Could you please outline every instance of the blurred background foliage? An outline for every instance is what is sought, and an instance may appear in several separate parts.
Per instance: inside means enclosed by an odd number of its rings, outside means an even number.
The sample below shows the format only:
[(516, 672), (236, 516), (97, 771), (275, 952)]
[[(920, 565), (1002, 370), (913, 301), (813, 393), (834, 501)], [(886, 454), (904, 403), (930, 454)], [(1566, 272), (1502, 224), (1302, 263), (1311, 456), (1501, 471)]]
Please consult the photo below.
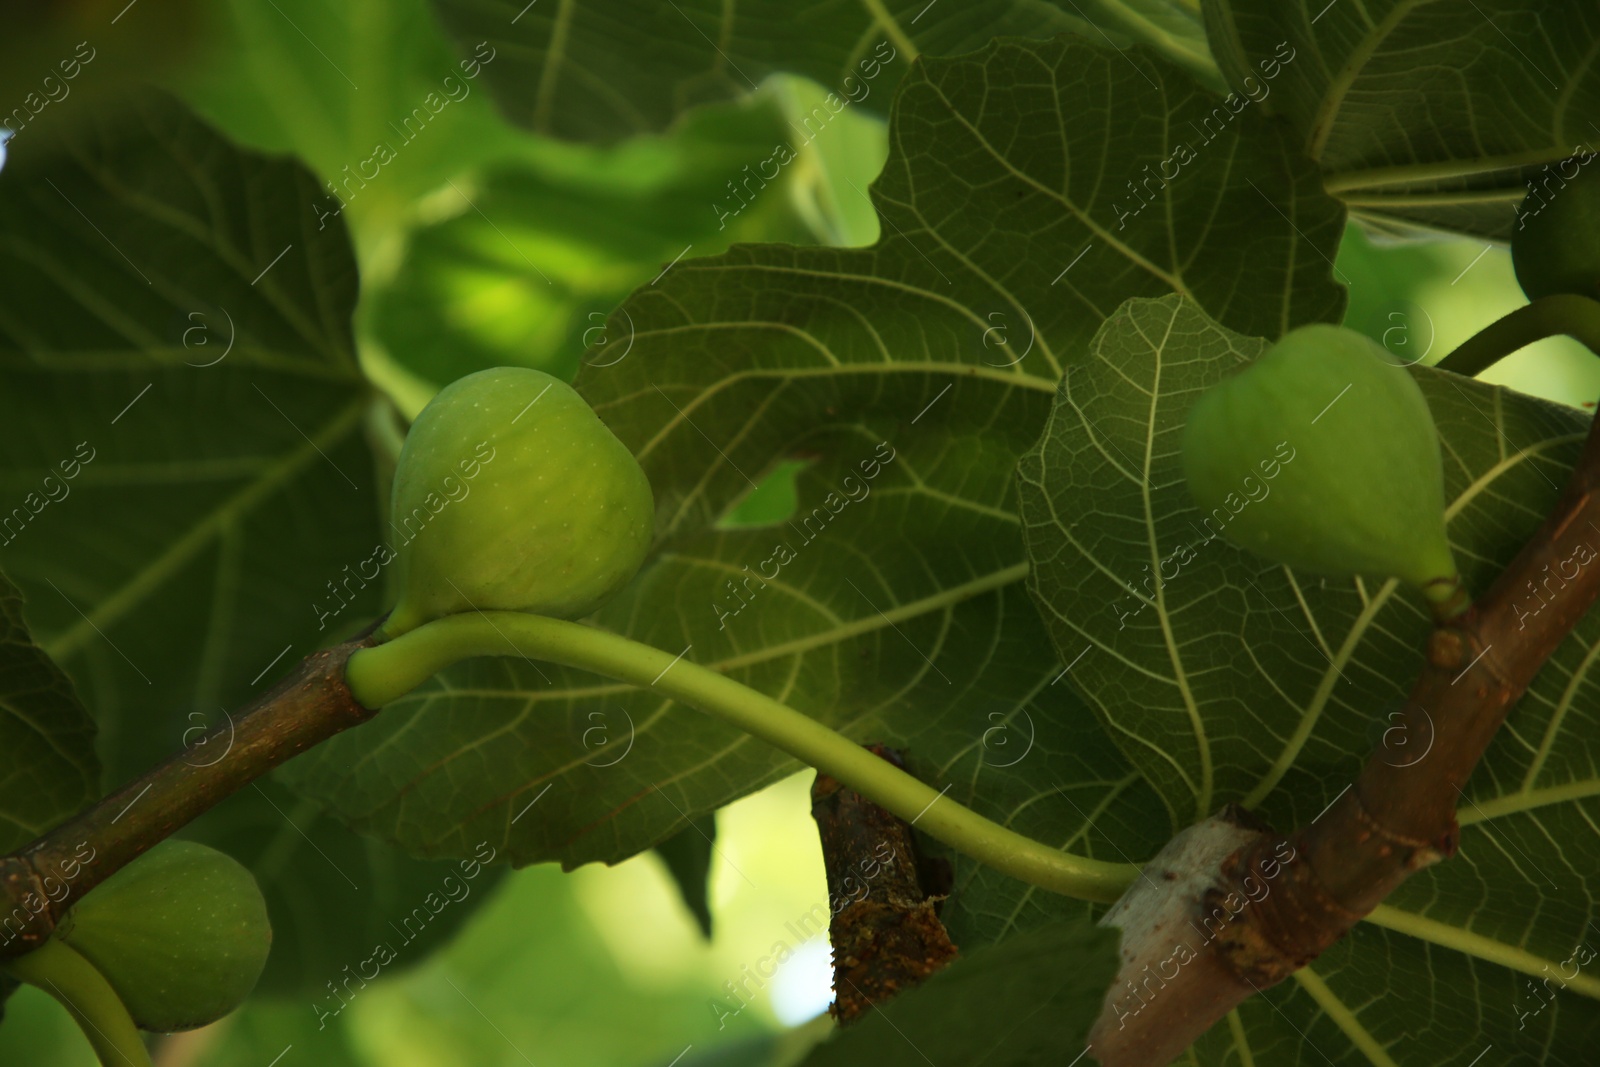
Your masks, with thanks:
[[(65, 54), (96, 25), (111, 58), (83, 79), (71, 107), (96, 107), (130, 71), (150, 70), (232, 138), (253, 147), (297, 155), (339, 189), (362, 269), (358, 345), (367, 370), (409, 417), (445, 382), (486, 366), (520, 363), (571, 378), (580, 358), (613, 359), (602, 324), (624, 296), (679, 258), (715, 254), (737, 241), (871, 245), (878, 223), (865, 193), (887, 154), (884, 122), (847, 108), (747, 205), (730, 188), (746, 168), (766, 159), (829, 89), (795, 77), (772, 77), (744, 101), (694, 110), (664, 135), (599, 148), (544, 139), (510, 125), (493, 107), (481, 78), (466, 78), (425, 0), (229, 0), (200, 13), (199, 4), (140, 4), (117, 17), (117, 36), (103, 31), (115, 3), (68, 3), (35, 35), (14, 18), (0, 54), (0, 89), (20, 100), (57, 50)], [(823, 1030), (830, 975), (825, 939), (796, 937), (792, 924), (827, 897), (803, 773), (719, 812), (709, 891), (714, 934), (705, 940), (660, 857), (651, 852), (614, 868), (529, 868), (481, 888), (487, 898), (453, 941), (427, 959), (403, 959), (318, 1025), (328, 989), (261, 997), (220, 1024), (158, 1043), (161, 1067), (357, 1067), (437, 1067), (580, 1063), (593, 1067), (792, 1063)], [(1347, 321), (1405, 359), (1434, 363), (1465, 337), (1522, 302), (1506, 248), (1448, 237), (1398, 244), (1349, 230), (1333, 270), (1350, 294)], [(64, 1012), (27, 987), (7, 1003), (0, 1064), (93, 1067), (92, 1055)], [(1569, 405), (1600, 395), (1600, 365), (1576, 344), (1559, 339), (1533, 346), (1495, 368), (1489, 379)], [(793, 465), (780, 468), (731, 521), (770, 522), (792, 508)], [(743, 1012), (723, 987), (781, 943), (794, 953)], [(388, 146), (376, 178), (351, 183), (350, 172)], [(415, 120), (429, 94), (449, 93), (446, 106)]]

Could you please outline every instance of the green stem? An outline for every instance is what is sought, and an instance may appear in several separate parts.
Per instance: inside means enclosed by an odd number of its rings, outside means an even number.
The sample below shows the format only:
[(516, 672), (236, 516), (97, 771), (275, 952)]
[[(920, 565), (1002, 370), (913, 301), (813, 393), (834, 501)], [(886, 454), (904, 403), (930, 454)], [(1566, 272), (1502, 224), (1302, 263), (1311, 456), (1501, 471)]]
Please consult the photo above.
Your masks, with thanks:
[(352, 654), (345, 679), (354, 697), (372, 709), (397, 699), (448, 666), (468, 658), (516, 654), (578, 668), (664, 694), (722, 720), (832, 776), (934, 838), (995, 869), (1035, 885), (1082, 899), (1113, 902), (1138, 874), (1138, 867), (1075, 856), (1017, 833), (980, 816), (813, 719), (716, 672), (657, 649), (593, 627), (514, 611), (452, 615), (416, 628), (384, 644)]
[(1467, 592), (1458, 570), (1447, 577), (1437, 578), (1423, 586), (1421, 591), (1431, 608), (1435, 624), (1442, 625), (1464, 614), (1472, 605), (1471, 597)]
[(52, 938), (34, 951), (6, 962), (3, 967), (16, 978), (41, 989), (59, 1002), (67, 1009), (84, 1033), (103, 1067), (151, 1067), (151, 1059), (135, 1025), (122, 1001), (101, 973), (88, 960), (59, 940)]
[(1516, 350), (1543, 339), (1559, 335), (1570, 335), (1600, 355), (1600, 301), (1576, 294), (1557, 294), (1540, 298), (1492, 323), (1464, 342), (1437, 364), (1438, 368), (1469, 376), (1476, 376)]

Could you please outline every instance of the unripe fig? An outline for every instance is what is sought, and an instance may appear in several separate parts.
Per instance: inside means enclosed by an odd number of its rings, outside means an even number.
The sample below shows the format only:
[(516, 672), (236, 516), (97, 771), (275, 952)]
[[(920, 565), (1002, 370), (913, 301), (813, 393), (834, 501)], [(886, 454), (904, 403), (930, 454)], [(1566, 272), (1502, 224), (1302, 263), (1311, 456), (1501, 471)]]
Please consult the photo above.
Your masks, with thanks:
[(225, 854), (195, 842), (167, 839), (108, 878), (71, 908), (54, 935), (90, 962), (107, 980), (140, 1028), (158, 1033), (190, 1029), (215, 1021), (238, 1007), (253, 989), (268, 957), (271, 930), (263, 897), (251, 872)]
[(392, 637), (439, 616), (477, 610), (518, 610), (569, 619), (589, 614), (620, 590), (641, 566), (652, 533), (654, 505), (649, 483), (634, 457), (569, 385), (547, 374), (527, 368), (496, 368), (465, 376), (439, 392), (413, 423), (399, 458), (392, 495), (392, 526), (402, 540), (397, 546), (398, 602), (383, 630)]
[(1568, 293), (1600, 299), (1600, 166), (1592, 152), (1544, 168), (1531, 180), (1528, 194), (1520, 204), (1511, 244), (1513, 264), (1518, 281), (1530, 301), (1549, 295)]
[(1458, 595), (1457, 571), (1446, 535), (1440, 449), (1429, 408), (1414, 380), (1381, 346), (1351, 329), (1318, 324), (1291, 331), (1248, 366), (1204, 393), (1191, 409), (1183, 437), (1182, 460), (1191, 495), (1205, 514), (1200, 523), (1244, 548), (1308, 573), (1399, 577), (1441, 604)]

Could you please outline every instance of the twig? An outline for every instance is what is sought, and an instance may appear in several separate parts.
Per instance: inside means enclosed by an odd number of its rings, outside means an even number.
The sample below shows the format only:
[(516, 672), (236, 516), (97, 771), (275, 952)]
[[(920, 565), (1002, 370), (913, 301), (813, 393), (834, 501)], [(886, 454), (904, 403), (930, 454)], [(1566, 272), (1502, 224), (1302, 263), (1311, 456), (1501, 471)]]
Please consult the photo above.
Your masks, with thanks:
[[(1354, 784), (1317, 818), (1286, 837), (1261, 828), (1232, 838), (1225, 836), (1187, 862), (1211, 875), (1198, 884), (1164, 877), (1172, 858), (1165, 853), (1148, 867), (1157, 889), (1143, 879), (1134, 883), (1114, 914), (1134, 912), (1135, 953), (1125, 943), (1124, 964), (1090, 1039), (1103, 1067), (1156, 1067), (1167, 1063), (1245, 998), (1280, 981), (1327, 949), (1415, 872), (1455, 853), (1460, 835), (1454, 811), (1473, 771), (1510, 709), (1551, 654), (1600, 596), (1600, 567), (1580, 567), (1569, 580), (1558, 565), (1590, 549), (1591, 521), (1600, 525), (1600, 424), (1595, 423), (1562, 497), (1539, 530), (1472, 609), (1432, 632), (1424, 665), (1395, 727), (1384, 733), (1415, 739), (1433, 734), (1433, 747), (1425, 761), (1412, 762), (1378, 745)], [(1531, 582), (1543, 583), (1549, 601), (1539, 613), (1516, 612)], [(1181, 961), (1149, 979), (1151, 965), (1173, 958), (1182, 931), (1198, 927), (1202, 936), (1183, 942)], [(1150, 1013), (1130, 1010), (1129, 990), (1150, 992)], [(1560, 574), (1561, 588), (1548, 590), (1550, 575)]]
[[(247, 784), (301, 752), (376, 714), (354, 700), (344, 680), (349, 655), (373, 642), (364, 637), (306, 657), (293, 672), (238, 715), (231, 727), (220, 727), (205, 738), (206, 752), (227, 748), (226, 756), (207, 764), (197, 764), (181, 753), (0, 862), (0, 960), (21, 956), (42, 944), (71, 904), (129, 862)], [(86, 843), (94, 850), (86, 862), (78, 850)], [(65, 867), (76, 872), (70, 879), (57, 875)]]

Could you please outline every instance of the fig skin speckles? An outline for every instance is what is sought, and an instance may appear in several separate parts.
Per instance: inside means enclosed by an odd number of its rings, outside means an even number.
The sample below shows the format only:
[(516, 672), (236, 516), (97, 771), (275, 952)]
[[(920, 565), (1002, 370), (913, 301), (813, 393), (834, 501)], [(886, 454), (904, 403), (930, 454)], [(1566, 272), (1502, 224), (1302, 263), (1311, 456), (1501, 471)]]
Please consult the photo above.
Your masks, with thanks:
[(252, 873), (226, 854), (189, 840), (167, 839), (114, 874), (71, 908), (54, 934), (102, 973), (141, 1030), (162, 1033), (191, 1029), (212, 1023), (238, 1007), (254, 988), (267, 959), (273, 937), (264, 900)]
[(1202, 512), (1196, 523), (1246, 549), (1309, 574), (1396, 577), (1431, 596), (1459, 577), (1446, 533), (1440, 445), (1426, 400), (1411, 375), (1374, 342), (1351, 329), (1314, 324), (1291, 331), (1255, 361), (1203, 394), (1191, 409), (1183, 435), (1182, 462), (1191, 496)]
[(443, 615), (483, 610), (514, 610), (574, 619), (591, 613), (623, 588), (641, 566), (653, 532), (654, 504), (649, 482), (631, 453), (569, 385), (547, 374), (529, 368), (496, 368), (467, 376), (442, 389), (416, 419), (400, 454), (393, 491), (391, 526), (396, 538), (398, 602), (382, 630), (390, 638)]

